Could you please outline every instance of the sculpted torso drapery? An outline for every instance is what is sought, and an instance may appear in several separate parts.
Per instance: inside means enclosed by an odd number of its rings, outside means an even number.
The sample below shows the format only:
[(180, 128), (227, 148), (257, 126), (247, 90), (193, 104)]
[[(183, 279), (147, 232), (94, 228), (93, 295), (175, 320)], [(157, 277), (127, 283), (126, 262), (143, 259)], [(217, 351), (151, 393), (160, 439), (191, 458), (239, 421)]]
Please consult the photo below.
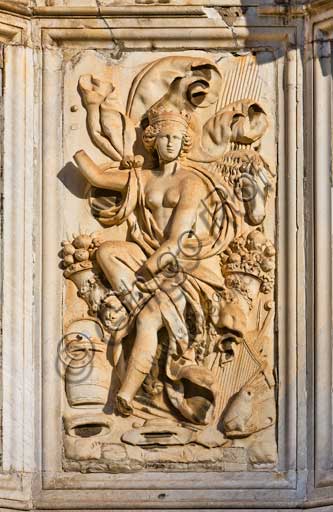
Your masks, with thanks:
[[(80, 78), (79, 87), (91, 140), (108, 158), (105, 165), (99, 167), (82, 148), (74, 157), (79, 171), (91, 185), (90, 202), (91, 212), (103, 227), (127, 224), (127, 238), (121, 241), (111, 239), (106, 230), (90, 234), (82, 233), (63, 243), (64, 276), (76, 284), (79, 300), (84, 300), (88, 307), (87, 316), (65, 328), (64, 351), (73, 356), (65, 374), (67, 406), (64, 416), (67, 467), (74, 468), (70, 461), (81, 461), (79, 467), (94, 471), (126, 467), (133, 469), (175, 464), (191, 467), (213, 464), (223, 468), (226, 461), (263, 466), (275, 464), (275, 408), (273, 368), (271, 357), (273, 341), (275, 252), (273, 242), (265, 235), (266, 200), (274, 186), (274, 174), (260, 153), (261, 140), (269, 128), (266, 110), (258, 97), (250, 97), (245, 84), (240, 87), (245, 97), (223, 104), (222, 92), (226, 85), (217, 66), (208, 59), (189, 57), (166, 57), (151, 63), (138, 74), (131, 86), (126, 109), (120, 106), (116, 85), (98, 77), (86, 74)], [(81, 352), (84, 356), (85, 365), (74, 363), (80, 360)]]

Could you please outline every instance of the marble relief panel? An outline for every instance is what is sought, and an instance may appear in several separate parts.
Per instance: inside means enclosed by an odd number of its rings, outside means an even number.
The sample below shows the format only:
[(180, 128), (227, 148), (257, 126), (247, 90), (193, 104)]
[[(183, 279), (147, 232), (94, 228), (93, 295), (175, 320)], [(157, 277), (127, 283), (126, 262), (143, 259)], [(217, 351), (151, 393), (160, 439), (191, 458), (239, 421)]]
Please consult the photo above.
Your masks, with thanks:
[(128, 53), (115, 61), (104, 52), (68, 50), (64, 67), (63, 119), (64, 165), (58, 175), (62, 188), (63, 240), (59, 255), (63, 279), (63, 337), (58, 349), (62, 364), (63, 392), (62, 402), (64, 455), (63, 468), (70, 471), (103, 471), (118, 472), (160, 468), (190, 470), (215, 469), (227, 471), (274, 468), (277, 463), (276, 426), (277, 404), (274, 326), (276, 289), (275, 285), (276, 163), (275, 64), (264, 57), (260, 66), (252, 53), (237, 54), (196, 52), (172, 53)]

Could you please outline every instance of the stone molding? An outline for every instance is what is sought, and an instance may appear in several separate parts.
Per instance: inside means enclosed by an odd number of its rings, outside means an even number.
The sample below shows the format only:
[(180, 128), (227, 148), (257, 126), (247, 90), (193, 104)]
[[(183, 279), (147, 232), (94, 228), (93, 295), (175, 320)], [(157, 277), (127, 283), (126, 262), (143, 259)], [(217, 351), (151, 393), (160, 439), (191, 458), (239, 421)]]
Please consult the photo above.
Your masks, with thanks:
[[(331, 133), (332, 119), (331, 111), (332, 99), (332, 85), (331, 48), (333, 32), (333, 10), (324, 13), (315, 11), (309, 31), (313, 42), (314, 60), (312, 73), (314, 87), (313, 94), (313, 110), (311, 118), (313, 125), (314, 140), (313, 151), (313, 179), (314, 195), (313, 240), (315, 253), (313, 274), (314, 282), (314, 350), (316, 355), (314, 359), (314, 389), (315, 411), (314, 429), (315, 435), (315, 465), (314, 484), (316, 488), (316, 494), (322, 496), (329, 494), (333, 481), (332, 424), (327, 423), (323, 425), (321, 421), (322, 413), (331, 414), (332, 408), (332, 397), (329, 390), (332, 386), (332, 363), (321, 356), (326, 350), (330, 351), (331, 343), (332, 286), (326, 284), (331, 283), (332, 269), (332, 250), (328, 241), (331, 236), (331, 221), (332, 199), (329, 191), (331, 187), (332, 165), (331, 155), (332, 149)], [(326, 296), (323, 301), (323, 290)], [(325, 268), (324, 274), (321, 268)]]
[(5, 44), (18, 44), (22, 43), (22, 29), (14, 26), (9, 25), (4, 23), (0, 23), (0, 41)]
[[(2, 505), (29, 501), (31, 494), (31, 475), (35, 468), (34, 441), (36, 430), (34, 411), (34, 400), (31, 394), (34, 387), (36, 365), (33, 341), (33, 301), (32, 250), (33, 196), (33, 166), (32, 141), (26, 137), (27, 130), (32, 133), (33, 119), (33, 96), (31, 67), (32, 63), (32, 51), (16, 46), (8, 46), (5, 51), (4, 58), (6, 69), (4, 108), (4, 117), (8, 120), (4, 132), (4, 143), (3, 165), (4, 171), (3, 192), (5, 198), (3, 216), (3, 233), (8, 242), (3, 249), (3, 301), (2, 308), (3, 330), (3, 437), (6, 441), (3, 450), (3, 473), (0, 478)], [(21, 207), (15, 206), (11, 199), (15, 197)], [(15, 95), (15, 104), (10, 98), (8, 91)], [(21, 319), (13, 326), (14, 317)], [(18, 144), (23, 151), (17, 151)]]
[[(18, 15), (22, 17), (32, 19), (32, 18), (73, 17), (89, 16), (93, 17), (106, 16), (144, 16), (151, 17), (168, 15), (169, 7), (157, 4), (151, 5), (147, 2), (139, 5), (129, 1), (126, 6), (117, 4), (110, 6), (111, 5), (102, 4), (97, 7), (93, 5), (80, 5), (74, 4), (73, 6), (65, 5), (28, 5), (28, 2), (20, 2), (5, 0), (1, 0), (0, 5), (0, 11), (5, 13)], [(274, 16), (282, 16), (303, 17), (319, 13), (330, 7), (330, 0), (315, 0), (307, 3), (299, 2), (293, 4), (271, 5), (273, 4), (260, 5), (260, 2), (255, 3), (249, 0), (242, 2), (236, 0), (232, 0), (228, 3), (227, 8), (235, 9), (255, 6), (259, 15)], [(212, 3), (208, 0), (204, 2), (200, 0), (192, 0), (185, 5), (180, 2), (172, 5), (173, 16), (204, 16), (205, 8), (225, 8), (225, 2), (222, 0), (217, 0)]]

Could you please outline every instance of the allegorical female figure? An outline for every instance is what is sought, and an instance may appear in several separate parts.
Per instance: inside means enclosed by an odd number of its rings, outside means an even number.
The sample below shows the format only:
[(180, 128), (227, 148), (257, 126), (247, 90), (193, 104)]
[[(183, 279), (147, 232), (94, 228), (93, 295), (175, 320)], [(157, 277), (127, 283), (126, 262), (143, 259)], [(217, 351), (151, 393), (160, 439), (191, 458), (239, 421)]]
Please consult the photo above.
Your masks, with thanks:
[[(97, 251), (97, 261), (114, 292), (126, 308), (136, 331), (135, 340), (116, 402), (119, 412), (125, 415), (132, 414), (132, 401), (151, 368), (158, 344), (158, 333), (164, 326), (168, 331), (169, 345), (166, 368), (167, 388), (170, 400), (185, 418), (198, 423), (208, 423), (213, 411), (215, 394), (213, 374), (199, 362), (207, 337), (207, 328), (211, 321), (217, 328), (223, 324), (223, 307), (215, 311), (210, 307), (215, 297), (223, 293), (224, 281), (221, 270), (221, 254), (233, 239), (243, 233), (246, 210), (251, 208), (252, 224), (262, 223), (265, 198), (257, 196), (258, 205), (252, 197), (247, 205), (243, 198), (248, 184), (244, 181), (239, 194), (235, 192), (235, 187), (215, 173), (189, 163), (185, 158), (192, 144), (189, 128), (190, 116), (185, 113), (152, 108), (148, 113), (149, 123), (143, 133), (143, 142), (147, 150), (157, 153), (158, 166), (150, 170), (133, 165), (131, 169), (101, 171), (83, 151), (76, 153), (75, 159), (82, 173), (92, 186), (121, 192), (121, 203), (99, 212), (99, 218), (104, 224), (113, 225), (128, 221), (130, 241), (106, 241)], [(187, 320), (189, 309), (195, 319), (195, 335), (190, 338)], [(185, 383), (191, 383), (196, 392), (187, 397), (184, 389)]]

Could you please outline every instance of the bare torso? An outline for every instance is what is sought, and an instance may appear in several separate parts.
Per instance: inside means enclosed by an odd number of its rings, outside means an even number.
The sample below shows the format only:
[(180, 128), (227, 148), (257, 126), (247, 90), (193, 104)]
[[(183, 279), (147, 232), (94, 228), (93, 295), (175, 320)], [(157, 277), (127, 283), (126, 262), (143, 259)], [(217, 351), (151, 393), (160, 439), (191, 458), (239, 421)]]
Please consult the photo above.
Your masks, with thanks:
[(209, 204), (208, 191), (206, 191), (201, 179), (193, 173), (189, 174), (189, 170), (179, 167), (173, 174), (164, 176), (159, 169), (141, 171), (142, 180), (144, 188), (145, 205), (151, 212), (158, 226), (166, 238), (169, 236), (175, 210), (180, 204), (180, 199), (187, 195), (191, 199), (194, 195), (194, 191), (200, 188), (201, 196), (197, 209), (197, 213), (195, 221), (192, 227), (193, 231), (198, 238), (206, 238), (209, 232), (209, 224), (207, 216), (209, 216)]
[[(175, 158), (166, 162), (160, 160), (160, 167), (152, 170), (142, 169), (137, 169), (143, 189), (143, 194), (146, 208), (150, 210), (156, 223), (162, 234), (160, 245), (145, 263), (145, 267), (150, 276), (160, 271), (162, 256), (164, 266), (172, 262), (181, 249), (179, 241), (185, 242), (185, 238), (194, 236), (197, 241), (206, 241), (211, 233), (212, 223), (216, 208), (216, 194), (212, 194), (211, 187), (208, 186), (203, 178), (193, 170), (183, 166), (179, 160)], [(122, 192), (126, 191), (131, 171), (108, 170), (103, 172), (96, 166), (91, 164), (91, 159), (82, 151), (75, 156), (84, 175), (93, 186)]]

